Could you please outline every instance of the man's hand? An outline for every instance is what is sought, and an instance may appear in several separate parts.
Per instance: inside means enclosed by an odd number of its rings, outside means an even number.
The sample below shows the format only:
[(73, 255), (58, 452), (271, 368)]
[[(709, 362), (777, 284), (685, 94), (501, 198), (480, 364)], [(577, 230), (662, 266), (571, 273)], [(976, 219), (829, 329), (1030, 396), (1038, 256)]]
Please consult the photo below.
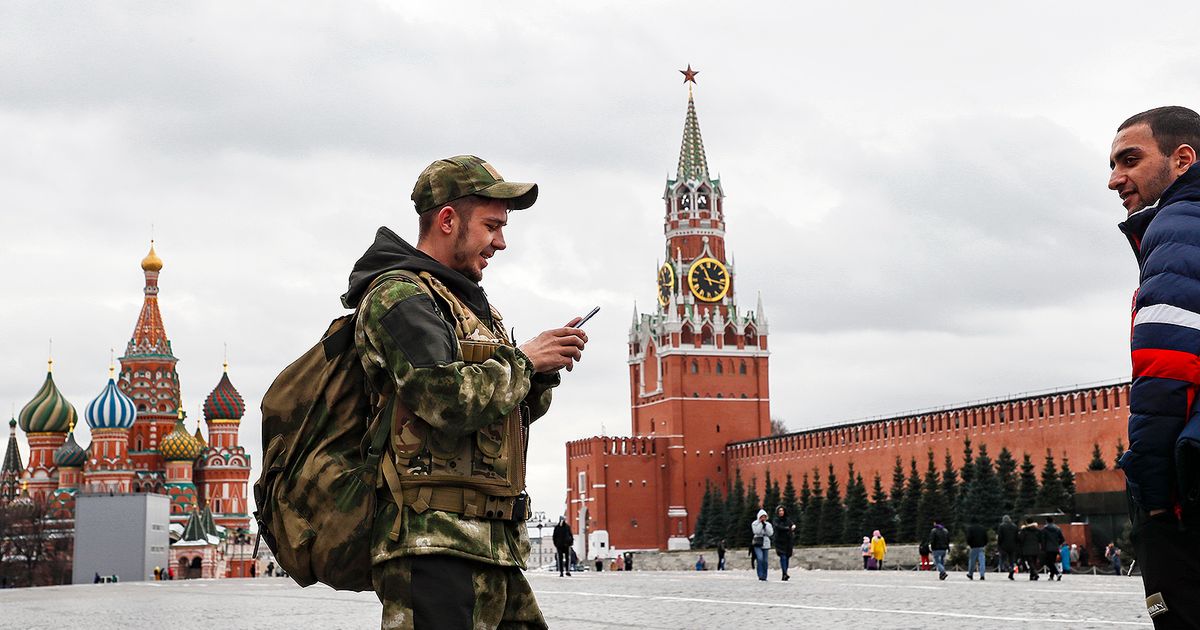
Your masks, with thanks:
[(587, 341), (587, 334), (582, 330), (574, 327), (582, 318), (576, 317), (564, 327), (545, 331), (521, 346), (521, 351), (532, 361), (532, 368), (535, 373), (550, 373), (565, 367), (570, 372), (575, 362), (581, 360), (582, 352)]

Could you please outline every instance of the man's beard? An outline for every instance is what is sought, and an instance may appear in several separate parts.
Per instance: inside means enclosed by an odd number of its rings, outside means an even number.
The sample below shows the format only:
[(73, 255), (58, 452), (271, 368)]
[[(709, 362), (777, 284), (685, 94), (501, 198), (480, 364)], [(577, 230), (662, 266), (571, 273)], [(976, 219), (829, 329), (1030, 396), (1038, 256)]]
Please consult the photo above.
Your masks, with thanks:
[(1161, 169), (1151, 181), (1147, 182), (1146, 188), (1153, 191), (1153, 195), (1141, 193), (1145, 192), (1139, 186), (1139, 193), (1141, 197), (1139, 206), (1130, 211), (1130, 214), (1137, 212), (1158, 203), (1162, 195), (1165, 191), (1175, 180), (1169, 163), (1164, 163)]
[(451, 268), (477, 283), (482, 280), (482, 273), (469, 264), (473, 255), (465, 250), (465, 245), (467, 238), (467, 231), (465, 225), (460, 223), (456, 234), (452, 259), (453, 264)]

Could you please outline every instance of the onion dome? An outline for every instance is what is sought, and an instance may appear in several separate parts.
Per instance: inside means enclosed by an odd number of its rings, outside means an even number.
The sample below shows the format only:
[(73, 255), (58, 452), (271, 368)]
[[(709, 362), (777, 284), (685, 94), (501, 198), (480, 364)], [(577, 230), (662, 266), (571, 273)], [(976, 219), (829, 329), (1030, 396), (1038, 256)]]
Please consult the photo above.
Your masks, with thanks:
[(183, 415), (181, 411), (173, 431), (160, 442), (158, 450), (167, 461), (192, 461), (197, 458), (202, 447), (187, 431), (183, 423)]
[(141, 266), (144, 271), (150, 271), (157, 272), (161, 270), (163, 266), (163, 260), (155, 253), (153, 242), (152, 240), (150, 250), (146, 257), (141, 261)]
[(245, 404), (241, 395), (234, 387), (229, 379), (227, 369), (229, 364), (225, 364), (226, 370), (216, 387), (209, 395), (203, 407), (205, 419), (210, 421), (219, 419), (240, 420), (245, 413)]
[(61, 393), (54, 382), (52, 372), (48, 370), (44, 383), (32, 400), (24, 406), (18, 417), (21, 429), (27, 433), (66, 433), (77, 419), (77, 412)]
[(22, 482), (22, 488), (20, 496), (13, 500), (10, 505), (10, 509), (18, 516), (25, 516), (31, 514), (36, 511), (37, 507), (35, 502), (29, 494), (27, 487), (27, 482)]
[(133, 425), (136, 418), (136, 408), (133, 402), (129, 397), (119, 390), (112, 375), (113, 370), (110, 366), (110, 377), (108, 383), (102, 391), (86, 408), (85, 415), (88, 425), (93, 429), (106, 429), (111, 428), (128, 429)]
[(68, 435), (65, 442), (53, 452), (53, 461), (56, 467), (70, 467), (79, 468), (83, 466), (87, 458), (87, 453), (75, 440), (72, 425), (72, 430)]

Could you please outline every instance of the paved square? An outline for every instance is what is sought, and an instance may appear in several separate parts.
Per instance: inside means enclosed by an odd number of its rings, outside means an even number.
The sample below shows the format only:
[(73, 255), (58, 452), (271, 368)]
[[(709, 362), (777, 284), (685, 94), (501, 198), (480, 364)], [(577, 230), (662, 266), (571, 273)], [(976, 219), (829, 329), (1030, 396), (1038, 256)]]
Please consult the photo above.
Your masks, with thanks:
[[(985, 582), (968, 581), (961, 572), (940, 583), (932, 573), (892, 572), (795, 571), (790, 582), (779, 582), (777, 570), (765, 584), (746, 571), (710, 572), (579, 573), (569, 579), (543, 572), (528, 574), (551, 628), (590, 630), (618, 628), (685, 629), (721, 629), (778, 624), (800, 628), (825, 628), (860, 624), (870, 629), (999, 628), (1150, 628), (1137, 578), (1102, 576), (1067, 576), (1060, 582), (1010, 580), (992, 573)], [(53, 628), (99, 630), (134, 628), (196, 629), (337, 628), (378, 628), (380, 607), (372, 593), (341, 593), (319, 586), (301, 589), (285, 579), (262, 578), (88, 585), (0, 591), (0, 629)]]

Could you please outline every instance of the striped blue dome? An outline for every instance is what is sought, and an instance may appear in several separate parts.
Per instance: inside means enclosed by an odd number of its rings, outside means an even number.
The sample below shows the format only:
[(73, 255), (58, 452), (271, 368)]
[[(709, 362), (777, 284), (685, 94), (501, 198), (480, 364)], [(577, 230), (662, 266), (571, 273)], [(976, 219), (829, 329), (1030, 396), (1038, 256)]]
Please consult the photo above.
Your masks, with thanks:
[(110, 377), (108, 383), (99, 396), (89, 403), (86, 409), (85, 416), (88, 425), (93, 429), (119, 428), (128, 429), (133, 425), (136, 417), (136, 409), (132, 400), (119, 390), (114, 380)]

